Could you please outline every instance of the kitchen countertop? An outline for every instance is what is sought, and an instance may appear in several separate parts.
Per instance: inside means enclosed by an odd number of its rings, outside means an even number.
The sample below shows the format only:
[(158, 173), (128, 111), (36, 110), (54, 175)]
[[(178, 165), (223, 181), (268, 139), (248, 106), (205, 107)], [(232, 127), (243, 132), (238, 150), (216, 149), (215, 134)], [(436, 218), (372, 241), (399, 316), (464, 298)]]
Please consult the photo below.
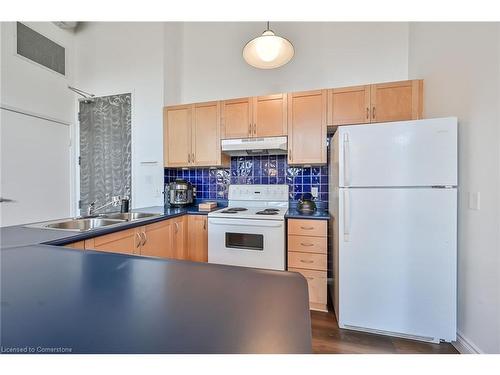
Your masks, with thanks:
[(47, 245), (33, 245), (23, 247), (3, 248), (0, 254), (2, 279), (1, 290), (1, 350), (32, 350), (36, 352), (89, 353), (311, 353), (311, 329), (306, 280), (298, 273), (265, 270), (89, 251), (83, 251)]
[[(165, 208), (162, 206), (154, 206), (137, 209), (133, 209), (132, 212), (140, 212), (161, 214), (154, 218), (121, 223), (117, 225), (95, 229), (90, 231), (81, 232), (36, 228), (27, 228), (23, 225), (4, 227), (0, 228), (0, 248), (6, 248), (39, 244), (64, 245), (69, 243), (83, 240), (101, 235), (135, 227), (168, 219), (188, 214), (194, 214), (205, 215), (209, 213), (204, 211), (199, 211), (197, 206), (182, 208)], [(215, 209), (221, 209), (224, 206), (220, 206)]]
[[(161, 215), (154, 218), (121, 223), (118, 225), (100, 228), (84, 232), (79, 232), (49, 229), (27, 228), (23, 225), (4, 227), (0, 228), (0, 248), (6, 248), (33, 245), (38, 244), (63, 245), (114, 232), (156, 222), (180, 216), (187, 214), (192, 215), (207, 215), (208, 211), (199, 211), (197, 205), (181, 208), (165, 208), (162, 206), (154, 206), (136, 209), (131, 212), (136, 212), (155, 213)], [(312, 219), (327, 220), (331, 218), (329, 214), (326, 210), (319, 209), (312, 214), (302, 214), (293, 207), (289, 207), (285, 218)], [(225, 204), (220, 204), (214, 210), (224, 208)]]
[(321, 209), (316, 210), (314, 213), (308, 214), (299, 212), (296, 208), (293, 208), (291, 206), (285, 216), (286, 219), (309, 219), (324, 220), (328, 220), (330, 219), (330, 215), (328, 211)]

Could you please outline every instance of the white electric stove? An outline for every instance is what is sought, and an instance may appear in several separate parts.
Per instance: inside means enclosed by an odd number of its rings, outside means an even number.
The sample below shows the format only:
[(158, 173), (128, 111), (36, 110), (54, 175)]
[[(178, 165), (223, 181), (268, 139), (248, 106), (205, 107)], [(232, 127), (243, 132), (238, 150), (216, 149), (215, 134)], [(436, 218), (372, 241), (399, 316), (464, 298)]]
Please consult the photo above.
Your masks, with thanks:
[(228, 206), (229, 207), (208, 213), (208, 261), (212, 263), (280, 270), (285, 270), (285, 217), (288, 207), (288, 185), (229, 185)]

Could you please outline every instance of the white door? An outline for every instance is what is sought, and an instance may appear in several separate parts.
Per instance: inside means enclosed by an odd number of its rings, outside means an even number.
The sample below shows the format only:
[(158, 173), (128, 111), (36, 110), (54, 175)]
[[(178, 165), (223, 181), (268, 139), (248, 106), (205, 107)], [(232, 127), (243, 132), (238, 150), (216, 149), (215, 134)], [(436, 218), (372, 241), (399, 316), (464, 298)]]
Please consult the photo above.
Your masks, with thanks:
[(338, 127), (338, 137), (339, 181), (339, 186), (362, 187), (369, 187), (392, 186), (396, 187), (409, 186), (435, 186), (442, 185), (457, 186), (457, 118), (441, 118), (436, 119)]
[(447, 341), (455, 340), (456, 314), (456, 279), (457, 193), (455, 189), (411, 188), (404, 189), (394, 188), (352, 188), (339, 190), (339, 304), (340, 310), (339, 323), (341, 327), (376, 330), (418, 336), (423, 339), (443, 339)]
[(6, 226), (62, 218), (70, 216), (70, 155), (69, 151), (70, 133), (69, 126), (1, 109), (0, 113), (1, 119), (0, 133), (1, 143), (1, 185), (0, 194), (3, 199), (8, 199), (13, 201), (0, 203), (0, 226)]

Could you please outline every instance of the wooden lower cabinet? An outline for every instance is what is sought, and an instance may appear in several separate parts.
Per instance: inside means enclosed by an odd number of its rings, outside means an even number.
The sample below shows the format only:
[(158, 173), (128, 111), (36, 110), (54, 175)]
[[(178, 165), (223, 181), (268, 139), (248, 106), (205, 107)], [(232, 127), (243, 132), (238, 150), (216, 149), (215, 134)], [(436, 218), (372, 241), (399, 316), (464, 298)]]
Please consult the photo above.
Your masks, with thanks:
[(173, 258), (175, 255), (173, 251), (173, 242), (172, 223), (170, 219), (147, 225), (143, 227), (142, 235), (143, 239), (142, 245), (140, 247), (140, 255), (167, 258)]
[(65, 246), (71, 248), (92, 250), (115, 253), (131, 254), (154, 257), (204, 262), (208, 262), (208, 223), (206, 215), (184, 215), (178, 217), (157, 222), (100, 236), (82, 241), (71, 243)]
[(326, 311), (327, 299), (327, 272), (323, 271), (311, 270), (295, 268), (289, 268), (289, 271), (301, 273), (305, 277), (307, 281), (308, 285), (310, 308), (316, 310)]
[(100, 236), (86, 240), (85, 241), (85, 250), (93, 250), (116, 253), (131, 254), (140, 254), (139, 245), (140, 247), (141, 239), (139, 233), (135, 228), (132, 229), (124, 230), (105, 235)]
[(294, 272), (300, 272), (306, 279), (308, 284), (310, 309), (314, 310), (327, 311), (327, 226), (328, 222), (326, 220), (294, 219), (288, 219), (288, 270)]
[(173, 225), (173, 239), (172, 244), (173, 254), (174, 254), (173, 258), (178, 259), (188, 259), (187, 248), (187, 241), (188, 225), (187, 216), (184, 215), (170, 220)]
[(187, 239), (188, 247), (188, 259), (192, 261), (204, 262), (208, 262), (208, 219), (206, 215), (188, 215), (188, 241)]
[(79, 242), (75, 242), (65, 245), (65, 247), (69, 247), (70, 248), (84, 250), (85, 248), (85, 241), (77, 241)]

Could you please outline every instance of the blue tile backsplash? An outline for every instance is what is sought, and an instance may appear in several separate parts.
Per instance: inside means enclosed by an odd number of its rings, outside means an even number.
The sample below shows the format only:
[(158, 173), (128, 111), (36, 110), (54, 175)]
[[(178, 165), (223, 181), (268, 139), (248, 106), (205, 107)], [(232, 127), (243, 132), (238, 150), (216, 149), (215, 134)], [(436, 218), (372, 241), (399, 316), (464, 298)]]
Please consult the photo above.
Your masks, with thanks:
[(230, 169), (224, 168), (215, 169), (203, 168), (198, 168), (186, 170), (179, 168), (165, 168), (164, 182), (168, 183), (178, 178), (182, 178), (191, 182), (196, 189), (198, 199), (227, 199), (228, 188), (229, 184), (289, 184), (289, 201), (296, 201), (301, 198), (303, 193), (311, 193), (311, 187), (318, 186), (319, 196), (313, 199), (319, 202), (328, 202), (328, 166), (314, 167), (302, 167), (288, 166), (286, 155), (272, 155), (270, 156), (259, 156), (231, 157)]

